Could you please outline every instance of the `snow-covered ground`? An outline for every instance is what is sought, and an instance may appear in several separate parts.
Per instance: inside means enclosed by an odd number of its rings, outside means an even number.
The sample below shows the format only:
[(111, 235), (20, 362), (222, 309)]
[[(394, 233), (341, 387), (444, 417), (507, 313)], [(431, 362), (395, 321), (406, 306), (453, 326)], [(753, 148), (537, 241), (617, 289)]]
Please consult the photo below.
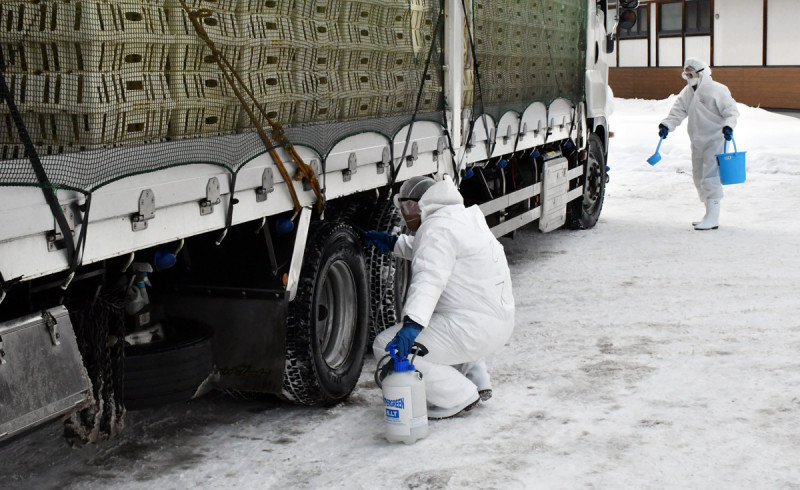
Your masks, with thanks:
[(430, 436), (412, 446), (388, 443), (382, 437), (382, 396), (372, 380), (373, 358), (369, 358), (358, 387), (348, 402), (330, 409), (301, 408), (272, 402), (234, 400), (217, 394), (183, 405), (128, 413), (128, 428), (121, 439), (78, 450), (70, 449), (60, 437), (61, 425), (54, 424), (0, 448), (0, 488), (120, 488), (124, 489), (215, 488), (715, 488), (800, 488), (800, 301), (796, 295), (800, 287), (800, 120), (740, 105), (742, 116), (734, 134), (739, 148), (748, 152), (747, 184), (726, 187), (720, 230), (697, 232), (689, 224), (704, 214), (691, 181), (688, 138), (684, 124), (661, 145), (662, 161), (653, 168), (645, 162), (657, 146), (657, 125), (668, 111), (672, 101), (616, 100), (609, 163), (611, 169), (604, 210), (598, 225), (589, 231), (520, 232), (514, 240), (504, 240), (512, 268), (517, 309), (516, 331), (506, 348), (488, 360), (494, 379), (494, 397), (463, 417), (431, 423)]

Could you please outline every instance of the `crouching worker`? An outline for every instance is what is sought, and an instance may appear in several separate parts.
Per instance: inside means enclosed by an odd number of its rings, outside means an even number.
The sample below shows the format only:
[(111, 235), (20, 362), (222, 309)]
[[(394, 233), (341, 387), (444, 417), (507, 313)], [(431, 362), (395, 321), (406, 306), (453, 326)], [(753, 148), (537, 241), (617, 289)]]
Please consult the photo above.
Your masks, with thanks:
[(484, 359), (502, 346), (510, 337), (514, 324), (514, 302), (509, 270), (503, 248), (491, 232), (480, 209), (476, 206), (465, 208), (462, 197), (449, 176), (439, 183), (428, 177), (413, 177), (403, 184), (395, 200), (409, 229), (416, 234), (395, 236), (379, 231), (366, 231), (367, 241), (384, 253), (391, 253), (411, 261), (411, 280), (403, 311), (403, 322), (388, 329), (377, 336), (373, 345), (376, 358), (380, 359), (391, 345), (396, 345), (400, 357), (408, 355), (415, 340), (424, 345), (430, 353), (415, 359), (414, 364), (425, 380), (429, 419), (438, 419), (452, 417), (491, 397), (491, 385)]

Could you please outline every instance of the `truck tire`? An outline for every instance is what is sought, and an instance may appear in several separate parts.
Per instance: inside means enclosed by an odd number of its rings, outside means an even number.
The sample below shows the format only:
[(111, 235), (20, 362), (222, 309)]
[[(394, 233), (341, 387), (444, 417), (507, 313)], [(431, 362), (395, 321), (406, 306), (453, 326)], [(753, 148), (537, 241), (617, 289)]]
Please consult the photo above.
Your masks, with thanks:
[(369, 315), (368, 279), (360, 241), (351, 227), (343, 222), (324, 222), (312, 227), (300, 275), (296, 297), (289, 305), (286, 338), (286, 355), (282, 397), (297, 404), (330, 406), (343, 400), (352, 392), (360, 376), (367, 344)]
[[(404, 259), (381, 254), (376, 248), (367, 246), (365, 250), (367, 265), (370, 277), (370, 333), (369, 342), (372, 342), (377, 334), (399, 322), (410, 279), (410, 262)], [(370, 229), (392, 233), (395, 229), (404, 227), (404, 222), (400, 212), (390, 200), (379, 205), (370, 225)]]
[(133, 410), (152, 407), (169, 403), (190, 400), (197, 389), (213, 370), (213, 363), (211, 339), (213, 335), (212, 329), (206, 326), (176, 319), (171, 321), (168, 329), (171, 333), (167, 339), (151, 344), (126, 346), (124, 365), (124, 397), (126, 408)]
[(603, 145), (598, 135), (591, 133), (588, 140), (588, 154), (585, 166), (586, 176), (586, 182), (582, 199), (576, 200), (569, 204), (567, 222), (567, 226), (571, 229), (588, 229), (593, 227), (598, 220), (603, 206), (606, 183), (607, 179), (606, 166), (603, 150)]

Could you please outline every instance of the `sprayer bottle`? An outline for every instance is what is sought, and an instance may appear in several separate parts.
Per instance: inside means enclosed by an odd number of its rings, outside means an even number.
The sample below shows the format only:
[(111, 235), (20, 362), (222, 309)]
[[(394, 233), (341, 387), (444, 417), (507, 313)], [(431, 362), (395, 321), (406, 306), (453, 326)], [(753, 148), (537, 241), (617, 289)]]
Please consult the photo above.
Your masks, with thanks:
[(394, 351), (390, 354), (394, 361), (393, 368), (380, 383), (383, 394), (385, 421), (385, 436), (389, 442), (403, 442), (407, 444), (412, 444), (428, 434), (428, 426), (425, 385), (422, 375), (418, 372), (407, 358), (399, 358)]

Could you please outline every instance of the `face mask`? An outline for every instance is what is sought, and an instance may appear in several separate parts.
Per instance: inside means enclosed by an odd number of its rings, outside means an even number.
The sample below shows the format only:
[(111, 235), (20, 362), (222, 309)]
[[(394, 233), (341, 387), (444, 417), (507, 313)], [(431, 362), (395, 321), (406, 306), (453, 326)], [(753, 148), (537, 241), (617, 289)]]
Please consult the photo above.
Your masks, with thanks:
[(687, 79), (687, 84), (692, 87), (696, 87), (699, 81), (699, 79), (698, 77), (694, 77), (694, 78)]

